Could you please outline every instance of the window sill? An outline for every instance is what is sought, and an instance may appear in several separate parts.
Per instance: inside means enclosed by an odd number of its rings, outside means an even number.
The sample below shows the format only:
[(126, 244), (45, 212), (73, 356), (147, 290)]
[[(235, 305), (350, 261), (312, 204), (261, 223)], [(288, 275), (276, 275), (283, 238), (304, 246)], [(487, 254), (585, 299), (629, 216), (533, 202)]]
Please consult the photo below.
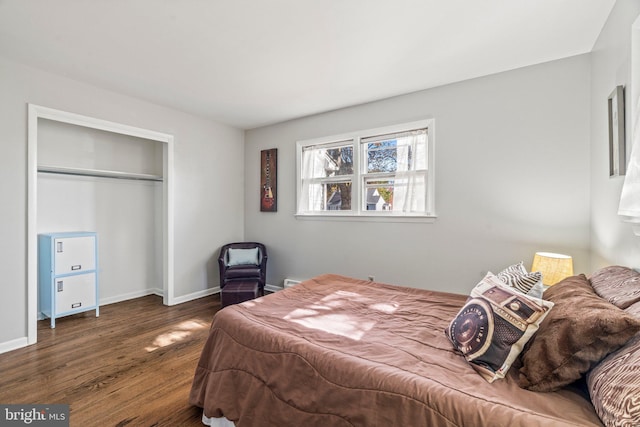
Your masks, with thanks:
[(389, 216), (365, 214), (356, 215), (354, 214), (295, 214), (295, 218), (299, 220), (335, 221), (358, 222), (379, 222), (402, 223), (433, 223), (437, 220), (437, 215), (399, 215)]

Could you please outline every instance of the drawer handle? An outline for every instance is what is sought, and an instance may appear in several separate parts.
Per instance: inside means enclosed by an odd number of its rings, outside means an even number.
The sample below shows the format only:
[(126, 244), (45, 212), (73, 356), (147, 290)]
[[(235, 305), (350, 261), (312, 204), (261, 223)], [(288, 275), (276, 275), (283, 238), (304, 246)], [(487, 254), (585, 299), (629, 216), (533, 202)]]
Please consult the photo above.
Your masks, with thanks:
[(71, 269), (72, 271), (76, 270), (80, 270), (81, 269), (81, 265), (73, 265), (72, 267), (71, 265)]
[(73, 309), (74, 308), (78, 308), (82, 306), (82, 304), (83, 303), (80, 302), (72, 304), (71, 308)]
[(64, 290), (63, 287), (63, 281), (61, 280), (62, 281), (57, 281), (57, 292), (62, 292)]

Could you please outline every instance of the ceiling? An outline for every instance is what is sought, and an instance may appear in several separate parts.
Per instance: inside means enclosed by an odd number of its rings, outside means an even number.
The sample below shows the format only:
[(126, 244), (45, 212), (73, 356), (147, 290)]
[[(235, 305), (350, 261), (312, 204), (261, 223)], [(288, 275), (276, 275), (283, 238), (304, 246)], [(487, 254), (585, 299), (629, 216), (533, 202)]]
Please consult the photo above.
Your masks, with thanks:
[(0, 56), (111, 90), (247, 129), (574, 55), (590, 52), (616, 0), (183, 0), (0, 0)]

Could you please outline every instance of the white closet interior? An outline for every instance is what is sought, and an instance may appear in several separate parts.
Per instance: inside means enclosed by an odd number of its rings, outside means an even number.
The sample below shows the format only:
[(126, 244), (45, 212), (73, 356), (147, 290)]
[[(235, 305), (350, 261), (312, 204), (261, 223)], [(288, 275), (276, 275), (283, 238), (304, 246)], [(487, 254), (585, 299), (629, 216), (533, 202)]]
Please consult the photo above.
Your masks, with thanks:
[(171, 206), (172, 136), (37, 106), (30, 105), (29, 136), (29, 228), (28, 232), (29, 270), (29, 342), (36, 342), (37, 294), (37, 234), (54, 232), (93, 231), (98, 232), (99, 275), (100, 279), (99, 300), (101, 305), (138, 297), (154, 293), (164, 296), (164, 304), (172, 304), (173, 294), (172, 267), (172, 211)]
[(38, 125), (38, 180), (37, 221), (38, 233), (82, 231), (94, 231), (98, 233), (100, 265), (100, 303), (104, 304), (155, 293), (162, 295), (162, 143), (40, 118)]

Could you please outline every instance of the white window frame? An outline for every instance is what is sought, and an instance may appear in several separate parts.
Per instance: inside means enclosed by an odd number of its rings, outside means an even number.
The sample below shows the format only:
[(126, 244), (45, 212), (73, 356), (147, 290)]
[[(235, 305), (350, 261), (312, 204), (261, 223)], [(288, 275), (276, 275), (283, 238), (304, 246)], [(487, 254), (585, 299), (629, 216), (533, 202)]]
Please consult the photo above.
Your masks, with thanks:
[[(432, 222), (436, 219), (435, 206), (435, 163), (434, 159), (435, 149), (435, 122), (433, 117), (421, 120), (370, 129), (360, 130), (343, 134), (305, 140), (296, 141), (296, 218), (300, 219), (377, 221), (406, 222)], [(366, 149), (361, 142), (362, 139), (373, 136), (404, 132), (427, 128), (427, 159), (425, 207), (425, 211), (421, 213), (407, 213), (392, 211), (368, 211), (363, 202), (365, 182), (366, 173), (363, 157), (366, 153)], [(330, 146), (350, 140), (353, 141), (353, 174), (351, 210), (332, 210), (301, 212), (299, 208), (303, 188), (302, 169), (303, 150), (308, 147), (316, 145), (325, 145)], [(329, 181), (334, 177), (325, 179)]]

